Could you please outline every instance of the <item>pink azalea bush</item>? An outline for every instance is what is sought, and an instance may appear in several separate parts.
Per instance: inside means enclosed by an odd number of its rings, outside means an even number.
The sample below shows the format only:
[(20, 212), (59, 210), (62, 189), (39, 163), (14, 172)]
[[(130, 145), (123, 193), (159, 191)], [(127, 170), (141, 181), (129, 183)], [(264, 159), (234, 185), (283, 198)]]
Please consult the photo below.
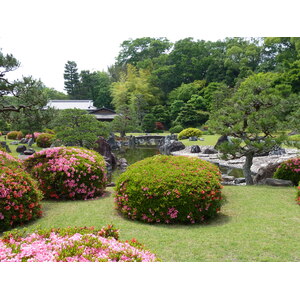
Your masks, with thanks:
[(131, 241), (122, 242), (118, 240), (118, 231), (111, 225), (96, 231), (93, 227), (58, 229), (39, 231), (23, 236), (19, 231), (7, 233), (0, 241), (0, 262), (153, 262), (158, 260), (154, 254), (144, 249), (144, 247), (134, 239)]
[(0, 231), (3, 231), (15, 226), (24, 224), (41, 216), (42, 214), (40, 202), (42, 199), (42, 194), (38, 187), (37, 183), (22, 167), (20, 162), (5, 152), (0, 151)]
[(281, 163), (277, 169), (274, 174), (274, 178), (287, 180), (291, 180), (295, 186), (297, 186), (300, 180), (300, 157), (296, 157), (298, 158), (293, 158), (288, 160)]
[[(38, 137), (38, 136), (42, 134), (43, 133), (38, 132), (34, 132), (34, 137), (35, 141)], [(28, 139), (32, 138), (32, 134), (30, 133), (31, 134), (28, 134), (24, 137)]]
[(197, 158), (193, 158), (178, 156), (171, 156), (157, 155), (138, 162), (130, 166), (119, 178), (116, 185), (116, 193), (115, 202), (117, 210), (126, 217), (135, 220), (151, 223), (193, 223), (205, 221), (216, 216), (220, 209), (223, 202), (221, 194), (221, 174), (219, 170), (215, 165)]
[(94, 151), (82, 148), (68, 147), (56, 147), (43, 150), (34, 154), (24, 161), (24, 164), (27, 170), (31, 173), (33, 177), (37, 179), (40, 187), (44, 194), (45, 198), (52, 199), (65, 200), (86, 199), (95, 197), (103, 194), (107, 182), (106, 175), (106, 166), (104, 158), (101, 155)]

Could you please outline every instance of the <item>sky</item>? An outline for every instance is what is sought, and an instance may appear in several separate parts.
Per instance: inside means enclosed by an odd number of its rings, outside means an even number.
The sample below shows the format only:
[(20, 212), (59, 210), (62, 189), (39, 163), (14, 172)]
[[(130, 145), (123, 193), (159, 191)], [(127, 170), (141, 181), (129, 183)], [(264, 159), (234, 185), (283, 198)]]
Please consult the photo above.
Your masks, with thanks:
[(107, 67), (113, 64), (120, 50), (120, 46), (123, 41), (143, 37), (165, 37), (174, 42), (187, 37), (191, 37), (197, 40), (203, 39), (212, 41), (232, 36), (242, 36), (246, 37), (261, 36), (299, 36), (297, 20), (298, 9), (294, 9), (297, 1), (289, 0), (282, 1), (254, 0), (250, 1), (224, 0), (186, 0), (182, 1), (170, 0), (105, 0), (79, 0), (10, 0), (1, 2), (0, 48), (4, 54), (11, 53), (20, 61), (22, 67), (8, 75), (11, 80), (31, 75), (36, 79), (40, 79), (46, 86), (64, 92), (64, 81), (63, 77), (64, 67), (68, 60), (75, 61), (79, 70), (102, 71), (107, 71)]

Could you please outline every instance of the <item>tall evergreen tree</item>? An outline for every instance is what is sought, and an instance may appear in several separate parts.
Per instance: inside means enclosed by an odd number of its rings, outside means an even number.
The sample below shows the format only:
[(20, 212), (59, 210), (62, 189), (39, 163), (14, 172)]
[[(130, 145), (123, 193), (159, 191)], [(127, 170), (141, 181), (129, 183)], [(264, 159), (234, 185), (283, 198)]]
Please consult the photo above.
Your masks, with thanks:
[(76, 62), (72, 61), (68, 61), (65, 65), (64, 76), (65, 81), (64, 83), (65, 89), (72, 100), (78, 98), (79, 94), (79, 76)]

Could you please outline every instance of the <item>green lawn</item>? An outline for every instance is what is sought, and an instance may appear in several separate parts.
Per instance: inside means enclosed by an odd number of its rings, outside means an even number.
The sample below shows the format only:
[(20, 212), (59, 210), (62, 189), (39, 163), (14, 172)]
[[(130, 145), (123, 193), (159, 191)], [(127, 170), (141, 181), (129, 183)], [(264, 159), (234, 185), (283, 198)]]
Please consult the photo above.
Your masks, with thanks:
[(114, 208), (113, 197), (114, 190), (110, 187), (104, 197), (94, 200), (86, 201), (62, 202), (44, 201), (43, 205), (44, 217), (27, 226), (27, 230), (31, 231), (37, 228), (45, 228), (75, 226), (95, 226), (100, 228), (107, 224), (113, 224), (120, 229), (120, 239), (124, 240), (134, 238), (146, 245), (147, 248), (153, 251), (164, 261), (190, 262), (261, 261), (300, 261), (300, 208), (294, 200), (295, 196), (295, 188), (280, 188), (264, 186), (225, 186), (223, 192), (227, 200), (220, 216), (214, 221), (206, 225), (164, 225), (158, 224), (152, 225), (128, 220), (119, 215)]
[[(9, 153), (15, 157), (18, 157), (19, 153), (16, 152), (16, 147), (17, 149), (18, 145), (11, 145), (9, 144), (15, 140), (4, 139), (4, 136), (0, 136), (0, 141), (6, 141), (7, 144), (12, 152), (13, 153)], [(38, 147), (35, 142), (31, 147), (27, 146), (29, 145), (23, 144), (28, 148), (26, 149), (31, 148), (32, 148), (37, 152), (43, 149), (43, 148)]]

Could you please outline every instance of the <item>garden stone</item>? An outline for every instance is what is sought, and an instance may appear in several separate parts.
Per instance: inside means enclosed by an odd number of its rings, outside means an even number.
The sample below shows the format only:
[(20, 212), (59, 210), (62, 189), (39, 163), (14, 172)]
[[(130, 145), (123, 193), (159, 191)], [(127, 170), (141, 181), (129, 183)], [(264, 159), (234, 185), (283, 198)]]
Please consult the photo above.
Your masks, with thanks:
[(117, 150), (121, 147), (119, 145), (115, 139), (115, 136), (112, 132), (107, 140), (107, 142), (110, 146), (112, 150)]
[(31, 155), (35, 153), (35, 150), (31, 148), (28, 149), (23, 152), (25, 156), (26, 155)]
[(25, 145), (20, 145), (16, 148), (16, 152), (19, 153), (25, 153), (23, 152), (27, 150), (27, 149)]
[(28, 141), (28, 146), (31, 147), (33, 145), (34, 141), (33, 137), (32, 139), (31, 137)]
[(286, 153), (285, 149), (284, 149), (280, 147), (274, 147), (269, 153), (269, 155), (282, 155), (286, 154)]
[(200, 138), (197, 140), (201, 141), (204, 141), (204, 138)]
[(274, 163), (270, 163), (265, 166), (260, 167), (257, 173), (254, 177), (254, 184), (262, 184), (265, 182), (266, 178), (272, 178), (276, 170), (281, 163), (280, 162), (276, 162)]
[(230, 142), (230, 140), (229, 136), (225, 135), (222, 136), (218, 138), (220, 139), (218, 139), (216, 144), (215, 144), (214, 148), (217, 149), (217, 147), (221, 145), (222, 143), (226, 142)]
[(218, 152), (216, 149), (212, 148), (207, 148), (202, 152), (205, 154), (217, 154)]
[(1, 147), (5, 149), (8, 153), (11, 153), (11, 151), (9, 147), (5, 141), (2, 142), (1, 140), (0, 145)]
[(197, 137), (193, 136), (194, 137), (189, 137), (189, 141), (197, 141), (199, 139)]
[(191, 153), (200, 153), (201, 151), (200, 147), (198, 145), (194, 145), (192, 146), (191, 147)]
[(103, 137), (99, 137), (97, 141), (96, 142), (97, 146), (94, 149), (94, 150), (102, 155), (105, 159), (112, 167), (116, 166), (116, 158), (114, 154), (113, 154), (111, 150), (111, 146), (108, 143)]
[(166, 155), (170, 155), (172, 151), (173, 152), (178, 151), (185, 149), (185, 145), (181, 142), (180, 141), (172, 140), (171, 139), (166, 137), (164, 140), (164, 142), (161, 146), (160, 144), (160, 151)]
[(288, 180), (277, 179), (271, 178), (267, 178), (265, 179), (265, 183), (266, 185), (275, 186), (293, 186), (293, 185), (292, 181)]
[(232, 182), (236, 179), (234, 178), (236, 177), (227, 175), (222, 175), (222, 181), (225, 182)]
[(27, 144), (28, 143), (28, 139), (27, 138), (23, 138), (20, 140), (20, 144)]
[(239, 178), (235, 178), (234, 183), (237, 184), (245, 183), (246, 182), (245, 178), (241, 178), (243, 177)]
[(11, 145), (18, 145), (20, 143), (18, 141), (14, 141), (9, 144)]

